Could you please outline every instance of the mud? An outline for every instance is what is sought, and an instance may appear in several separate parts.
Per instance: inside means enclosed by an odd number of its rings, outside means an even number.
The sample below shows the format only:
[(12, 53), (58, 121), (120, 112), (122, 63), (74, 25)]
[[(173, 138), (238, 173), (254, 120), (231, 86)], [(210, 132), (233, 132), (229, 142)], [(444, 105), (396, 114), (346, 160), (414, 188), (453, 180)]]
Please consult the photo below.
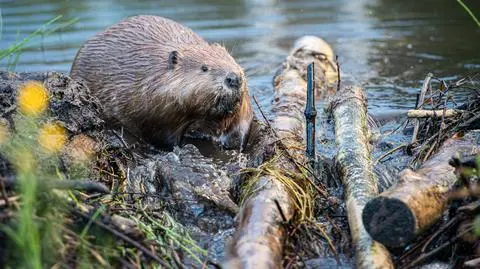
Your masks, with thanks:
[[(125, 191), (131, 194), (126, 201), (135, 206), (139, 200), (142, 206), (154, 209), (165, 210), (189, 231), (194, 239), (199, 242), (201, 247), (208, 249), (211, 260), (218, 261), (223, 257), (224, 245), (233, 232), (234, 217), (239, 208), (232, 199), (230, 192), (236, 184), (229, 175), (234, 175), (237, 181), (240, 174), (239, 170), (245, 161), (235, 153), (230, 153), (231, 161), (217, 163), (211, 158), (204, 157), (194, 145), (185, 145), (181, 148), (177, 147), (171, 152), (159, 151), (140, 141), (131, 142), (123, 137), (122, 130), (110, 130), (102, 118), (102, 109), (97, 100), (83, 83), (74, 81), (64, 74), (52, 72), (46, 73), (14, 73), (0, 72), (0, 120), (6, 124), (11, 131), (15, 130), (13, 117), (16, 112), (16, 98), (18, 89), (24, 82), (32, 80), (43, 82), (50, 96), (46, 120), (59, 122), (67, 129), (68, 139), (67, 145), (77, 138), (86, 136), (94, 141), (96, 158), (89, 165), (89, 178), (101, 181), (115, 192)], [(8, 161), (0, 155), (0, 176), (14, 175), (13, 168)], [(59, 165), (68, 178), (73, 168), (68, 156), (62, 153)], [(115, 175), (111, 177), (105, 174), (104, 167), (115, 167)], [(124, 187), (121, 186), (121, 174), (125, 175)]]

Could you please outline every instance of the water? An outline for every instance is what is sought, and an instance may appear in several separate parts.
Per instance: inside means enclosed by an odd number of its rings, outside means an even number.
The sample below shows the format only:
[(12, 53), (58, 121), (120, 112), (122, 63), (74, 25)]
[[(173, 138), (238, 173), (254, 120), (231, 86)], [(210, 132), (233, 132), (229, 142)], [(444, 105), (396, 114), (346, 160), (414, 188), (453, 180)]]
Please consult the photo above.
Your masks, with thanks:
[[(204, 1), (183, 0), (167, 1), (88, 0), (80, 1), (58, 0), (0, 0), (3, 20), (3, 29), (0, 47), (5, 48), (35, 30), (47, 21), (58, 15), (63, 15), (62, 21), (78, 18), (78, 23), (50, 35), (36, 39), (31, 46), (23, 51), (16, 66), (16, 71), (43, 71), (52, 70), (68, 72), (77, 50), (87, 38), (127, 16), (139, 14), (153, 14), (171, 18), (192, 28), (209, 41), (224, 43), (246, 72), (251, 93), (255, 94), (267, 111), (270, 105), (272, 88), (271, 83), (272, 76), (287, 54), (295, 39), (306, 34), (318, 35), (331, 43), (339, 57), (344, 76), (355, 80), (366, 88), (369, 96), (369, 108), (372, 113), (380, 113), (394, 109), (407, 109), (414, 105), (417, 89), (426, 74), (430, 72), (441, 78), (454, 79), (458, 76), (478, 73), (480, 69), (480, 30), (462, 8), (454, 1), (340, 0), (319, 1), (315, 0), (289, 1), (262, 0)], [(480, 1), (466, 1), (476, 14), (480, 14)]]

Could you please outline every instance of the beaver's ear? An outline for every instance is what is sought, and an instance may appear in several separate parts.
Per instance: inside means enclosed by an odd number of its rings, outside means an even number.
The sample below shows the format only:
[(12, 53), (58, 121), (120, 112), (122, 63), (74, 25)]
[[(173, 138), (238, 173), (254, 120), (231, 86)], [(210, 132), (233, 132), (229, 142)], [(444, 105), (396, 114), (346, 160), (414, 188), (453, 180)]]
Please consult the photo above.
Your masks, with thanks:
[(214, 42), (216, 43), (212, 43), (212, 46), (223, 47), (221, 44)]
[(178, 62), (179, 55), (178, 51), (173, 51), (169, 53), (168, 60), (168, 69), (174, 69), (175, 66)]

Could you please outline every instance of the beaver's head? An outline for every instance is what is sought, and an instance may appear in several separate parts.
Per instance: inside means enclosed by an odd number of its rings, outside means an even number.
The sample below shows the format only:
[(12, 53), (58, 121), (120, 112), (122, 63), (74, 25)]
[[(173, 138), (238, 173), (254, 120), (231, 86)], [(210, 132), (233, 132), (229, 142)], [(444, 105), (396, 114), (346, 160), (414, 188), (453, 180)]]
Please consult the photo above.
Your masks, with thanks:
[(239, 140), (241, 146), (247, 135), (253, 116), (244, 72), (222, 45), (209, 43), (186, 46), (178, 50), (174, 50), (169, 53), (168, 62), (169, 75), (171, 82), (178, 83), (174, 88), (179, 89), (180, 93), (176, 93), (178, 103), (181, 109), (192, 119), (198, 119), (192, 124), (191, 129), (203, 133), (207, 133), (221, 139), (222, 144), (229, 146), (238, 145), (231, 140)]

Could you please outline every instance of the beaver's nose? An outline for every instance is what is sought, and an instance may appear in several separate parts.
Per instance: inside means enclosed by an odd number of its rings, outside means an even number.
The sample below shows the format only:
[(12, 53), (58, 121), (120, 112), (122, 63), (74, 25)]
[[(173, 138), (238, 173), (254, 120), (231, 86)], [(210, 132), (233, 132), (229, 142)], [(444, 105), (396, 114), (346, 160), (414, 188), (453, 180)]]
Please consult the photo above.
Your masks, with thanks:
[(241, 82), (239, 78), (235, 73), (232, 72), (228, 74), (227, 75), (225, 79), (225, 84), (230, 88), (236, 90), (238, 90), (240, 86)]

